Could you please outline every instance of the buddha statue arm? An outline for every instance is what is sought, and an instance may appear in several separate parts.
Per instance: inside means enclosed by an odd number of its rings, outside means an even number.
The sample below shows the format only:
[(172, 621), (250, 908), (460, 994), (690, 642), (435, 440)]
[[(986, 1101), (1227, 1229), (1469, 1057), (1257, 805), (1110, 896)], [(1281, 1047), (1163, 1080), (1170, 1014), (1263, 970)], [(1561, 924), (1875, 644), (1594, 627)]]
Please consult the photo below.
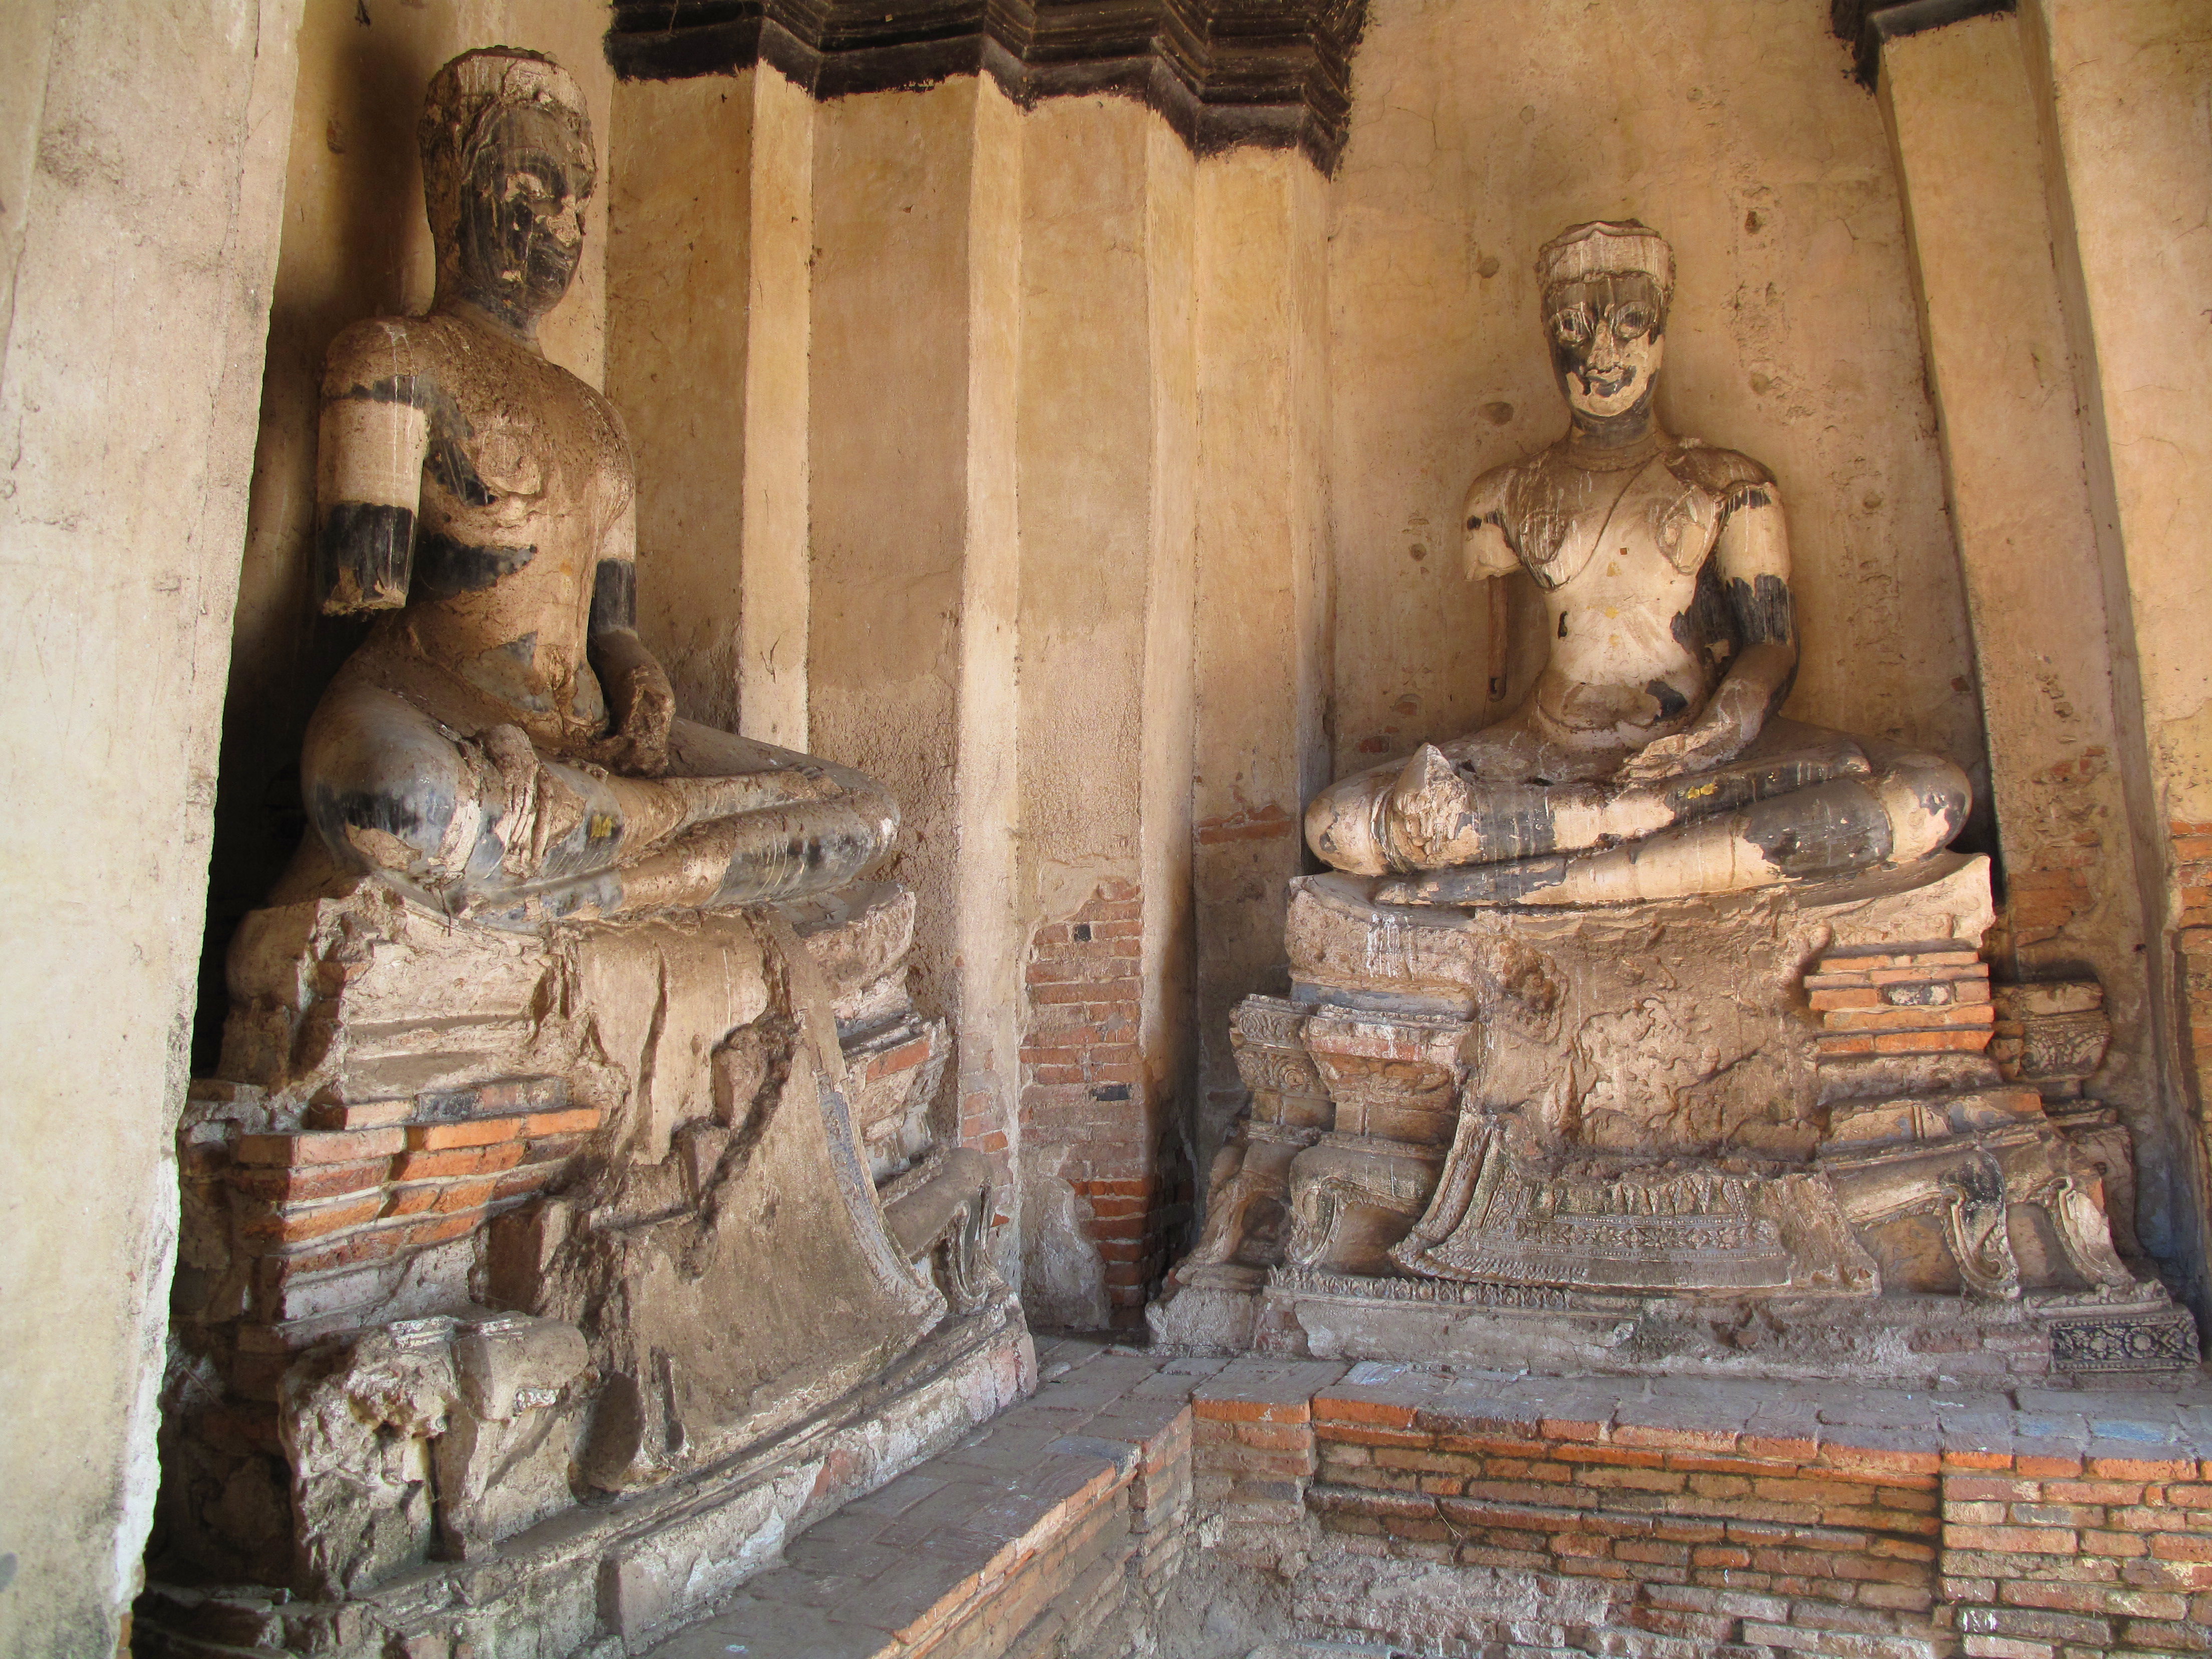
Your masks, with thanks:
[(411, 574), (422, 471), (430, 441), (429, 391), (416, 370), (405, 321), (379, 319), (349, 327), (334, 341), (327, 356), (323, 385), (318, 460), (318, 573), (322, 609), (331, 613), (397, 609), (406, 604)]
[(1494, 703), (1505, 697), (1510, 674), (1510, 597), (1504, 580), (1521, 566), (1518, 553), (1508, 539), (1504, 526), (1507, 494), (1515, 469), (1496, 468), (1479, 477), (1471, 487), (1462, 509), (1465, 533), (1462, 546), (1462, 570), (1468, 579), (1484, 583), (1486, 605), (1484, 679), (1487, 700)]
[(1653, 742), (1628, 757), (1614, 775), (1622, 783), (1644, 782), (1705, 770), (1733, 759), (1754, 741), (1790, 691), (1798, 664), (1786, 521), (1771, 480), (1758, 468), (1756, 477), (1730, 480), (1722, 505), (1724, 516), (1711, 556), (1736, 623), (1739, 643), (1729, 667), (1697, 720), (1686, 730)]
[(656, 776), (667, 769), (670, 734), (675, 711), (672, 689), (665, 672), (635, 631), (635, 507), (626, 506), (605, 553), (596, 566), (589, 622), (588, 656), (605, 696), (617, 736), (623, 746), (623, 769), (637, 775)]
[(1509, 493), (1516, 468), (1504, 465), (1480, 475), (1469, 489), (1462, 512), (1466, 529), (1462, 554), (1464, 572), (1471, 580), (1496, 579), (1510, 575), (1521, 565), (1518, 552), (1509, 539), (1506, 526)]

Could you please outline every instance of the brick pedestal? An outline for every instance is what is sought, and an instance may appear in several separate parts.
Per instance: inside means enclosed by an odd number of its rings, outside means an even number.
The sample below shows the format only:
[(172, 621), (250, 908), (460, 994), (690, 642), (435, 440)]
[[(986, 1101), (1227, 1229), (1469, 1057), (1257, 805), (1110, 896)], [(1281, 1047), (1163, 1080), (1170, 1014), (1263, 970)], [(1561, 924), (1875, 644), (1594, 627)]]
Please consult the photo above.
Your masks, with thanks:
[(1413, 1653), (1587, 1653), (1659, 1659), (1814, 1654), (1841, 1659), (2053, 1659), (2212, 1651), (2212, 1390), (1907, 1390), (1804, 1383), (1445, 1375), (1373, 1362), (1349, 1367), (1248, 1358), (1234, 1361), (1196, 1390), (1195, 1486), (1201, 1511), (1222, 1517), (1224, 1548), (1288, 1576), (1302, 1630), (1320, 1638), (1397, 1644)]

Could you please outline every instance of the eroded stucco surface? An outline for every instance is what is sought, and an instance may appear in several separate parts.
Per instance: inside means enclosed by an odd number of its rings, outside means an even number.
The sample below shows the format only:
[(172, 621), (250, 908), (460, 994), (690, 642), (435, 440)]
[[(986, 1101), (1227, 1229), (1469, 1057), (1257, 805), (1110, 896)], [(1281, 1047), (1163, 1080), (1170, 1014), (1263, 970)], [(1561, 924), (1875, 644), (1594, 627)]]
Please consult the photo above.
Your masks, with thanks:
[(1983, 18), (1893, 41), (1884, 52), (1881, 92), (1906, 198), (1933, 390), (1941, 409), (1948, 492), (1973, 621), (2006, 902), (1989, 948), (2004, 976), (2031, 979), (2090, 968), (2101, 982), (2116, 1036), (2096, 1092), (2126, 1109), (2145, 1158), (2143, 1226), (2160, 1249), (2170, 1249), (2178, 1127), (2160, 1106), (2142, 940), (2145, 902), (2123, 787), (2125, 747), (2116, 708), (2111, 627), (2049, 199), (2050, 169), (2019, 18)]

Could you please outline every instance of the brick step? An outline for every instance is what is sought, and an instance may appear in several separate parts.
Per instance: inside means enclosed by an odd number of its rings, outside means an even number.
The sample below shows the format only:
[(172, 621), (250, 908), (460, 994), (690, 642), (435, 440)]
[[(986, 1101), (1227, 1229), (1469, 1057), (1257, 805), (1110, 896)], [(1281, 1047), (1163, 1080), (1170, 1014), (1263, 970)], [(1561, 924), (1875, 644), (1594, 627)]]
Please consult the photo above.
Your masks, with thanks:
[(1685, 1611), (1651, 1606), (1639, 1606), (1630, 1612), (1631, 1623), (1637, 1628), (1664, 1635), (1711, 1640), (1723, 1640), (1735, 1634), (1738, 1620), (1729, 1614)]
[(1747, 1620), (1743, 1628), (1746, 1640), (1795, 1655), (1819, 1656), (1820, 1659), (1950, 1659), (1960, 1650), (1955, 1638), (1887, 1636), (1829, 1629), (1770, 1626)]
[(1191, 1387), (1220, 1362), (1171, 1362), (1092, 1351), (1047, 1379), (1032, 1399), (1006, 1412), (948, 1452), (917, 1466), (791, 1540), (781, 1564), (752, 1578), (715, 1614), (667, 1636), (648, 1651), (655, 1659), (1042, 1659), (1084, 1644), (1119, 1607), (1147, 1565), (1146, 1542), (1180, 1526), (1191, 1494)]

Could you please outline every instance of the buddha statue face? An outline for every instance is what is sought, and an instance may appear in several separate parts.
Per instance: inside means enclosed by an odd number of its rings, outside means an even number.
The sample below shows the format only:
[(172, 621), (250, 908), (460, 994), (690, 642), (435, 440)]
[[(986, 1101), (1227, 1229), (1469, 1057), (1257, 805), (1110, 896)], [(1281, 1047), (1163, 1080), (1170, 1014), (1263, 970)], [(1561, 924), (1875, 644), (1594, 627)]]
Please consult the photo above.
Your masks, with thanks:
[(509, 106), (491, 112), (459, 189), (458, 264), (468, 296), (490, 308), (517, 316), (542, 317), (563, 298), (579, 264), (583, 246), (583, 207), (589, 196), (592, 164), (565, 126), (538, 107)]
[(583, 245), (583, 210), (595, 186), (596, 168), (589, 121), (580, 91), (564, 70), (539, 55), (507, 47), (462, 54), (433, 78), (420, 131), (427, 205), (437, 252), (440, 295), (468, 301), (526, 335), (562, 300), (580, 264)]
[(1663, 358), (1665, 307), (1661, 285), (1650, 274), (1632, 271), (1596, 274), (1552, 286), (1544, 294), (1545, 324), (1557, 380), (1572, 410), (1585, 420), (1610, 421), (1647, 404)]

